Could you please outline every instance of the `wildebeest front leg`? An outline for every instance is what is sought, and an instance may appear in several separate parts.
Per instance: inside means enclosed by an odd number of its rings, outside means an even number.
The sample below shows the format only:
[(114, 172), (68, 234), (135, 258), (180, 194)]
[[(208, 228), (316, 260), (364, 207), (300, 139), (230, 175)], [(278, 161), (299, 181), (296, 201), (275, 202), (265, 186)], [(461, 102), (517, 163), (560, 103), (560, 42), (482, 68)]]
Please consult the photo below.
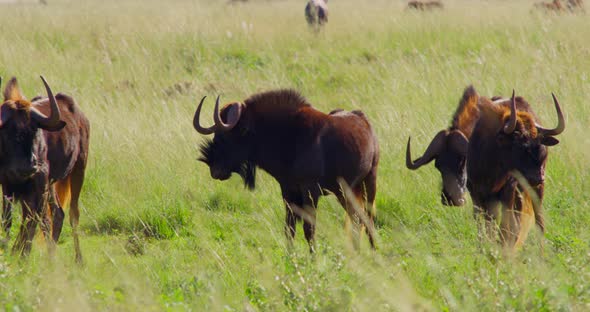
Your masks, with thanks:
[(50, 221), (47, 212), (47, 189), (41, 189), (26, 195), (22, 199), (22, 221), (19, 233), (13, 248), (13, 253), (20, 253), (21, 256), (25, 256), (29, 254), (32, 246), (32, 241), (36, 232), (37, 224), (41, 221), (41, 227), (47, 242), (50, 254), (53, 254), (55, 244), (51, 238), (50, 240)]
[(19, 232), (12, 251), (14, 253), (18, 253), (22, 256), (25, 256), (29, 254), (31, 249), (32, 244), (32, 240), (35, 234), (36, 228), (40, 217), (38, 213), (35, 213), (33, 209), (37, 208), (36, 207), (34, 202), (25, 200), (22, 204), (22, 212), (23, 216)]
[(474, 199), (474, 218), (476, 219), (478, 226), (478, 237), (481, 243), (484, 241), (495, 240), (497, 237), (496, 224), (496, 220), (498, 216), (498, 203), (494, 201), (490, 202), (480, 202)]
[(502, 196), (502, 217), (500, 225), (501, 233), (500, 238), (503, 245), (510, 248), (514, 247), (519, 230), (519, 216), (517, 216), (518, 212), (516, 211), (517, 207), (516, 208), (515, 201), (516, 191), (515, 187), (508, 187), (504, 189)]
[(52, 224), (51, 215), (48, 210), (49, 208), (49, 202), (48, 198), (50, 193), (49, 188), (52, 188), (47, 184), (47, 189), (43, 192), (39, 194), (41, 194), (37, 200), (38, 204), (37, 203), (38, 210), (35, 212), (40, 214), (39, 216), (41, 220), (40, 226), (48, 248), (49, 253), (52, 257), (55, 252), (56, 243), (52, 236)]

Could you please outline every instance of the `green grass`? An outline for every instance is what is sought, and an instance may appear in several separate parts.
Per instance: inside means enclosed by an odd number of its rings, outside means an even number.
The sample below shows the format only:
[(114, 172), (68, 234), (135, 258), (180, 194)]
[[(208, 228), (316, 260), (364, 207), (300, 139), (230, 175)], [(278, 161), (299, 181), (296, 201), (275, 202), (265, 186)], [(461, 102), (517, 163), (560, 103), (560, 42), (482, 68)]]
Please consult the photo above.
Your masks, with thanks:
[[(588, 127), (590, 118), (590, 21), (588, 16), (530, 14), (531, 1), (502, 2), (447, 1), (443, 12), (422, 14), (404, 12), (404, 1), (331, 1), (329, 25), (317, 37), (306, 28), (301, 1), (256, 1), (241, 5), (226, 5), (224, 1), (51, 1), (47, 7), (29, 3), (0, 5), (0, 76), (17, 76), (25, 93), (30, 97), (44, 92), (38, 74), (43, 74), (55, 90), (72, 94), (91, 121), (91, 154), (82, 199), (82, 249), (86, 264), (82, 267), (75, 266), (71, 230), (66, 224), (55, 259), (50, 260), (42, 239), (36, 240), (31, 256), (26, 260), (0, 253), (0, 307), (8, 311), (59, 310), (333, 311), (494, 310), (588, 310), (590, 306), (590, 175)], [(318, 254), (310, 256), (300, 227), (293, 250), (289, 250), (283, 234), (284, 210), (277, 182), (261, 171), (255, 192), (246, 191), (237, 176), (225, 182), (211, 180), (207, 166), (197, 161), (199, 143), (204, 139), (192, 129), (192, 115), (201, 96), (209, 95), (205, 115), (212, 114), (213, 97), (221, 93), (223, 101), (242, 100), (255, 92), (288, 86), (300, 90), (319, 110), (361, 109), (368, 115), (379, 136), (382, 151), (377, 196), (379, 246), (377, 252), (371, 252), (365, 242), (360, 254), (353, 251), (344, 227), (344, 212), (334, 198), (323, 198), (318, 209)], [(545, 125), (552, 126), (556, 121), (550, 94), (555, 91), (567, 115), (567, 127), (559, 145), (550, 149), (544, 207), (547, 220), (544, 255), (537, 246), (538, 234), (530, 236), (525, 249), (516, 256), (506, 257), (496, 245), (479, 243), (470, 203), (461, 208), (443, 207), (439, 201), (440, 178), (433, 165), (416, 172), (404, 168), (405, 141), (411, 133), (416, 154), (423, 150), (436, 132), (448, 125), (463, 88), (471, 82), (482, 95), (508, 95), (513, 88), (529, 100)]]

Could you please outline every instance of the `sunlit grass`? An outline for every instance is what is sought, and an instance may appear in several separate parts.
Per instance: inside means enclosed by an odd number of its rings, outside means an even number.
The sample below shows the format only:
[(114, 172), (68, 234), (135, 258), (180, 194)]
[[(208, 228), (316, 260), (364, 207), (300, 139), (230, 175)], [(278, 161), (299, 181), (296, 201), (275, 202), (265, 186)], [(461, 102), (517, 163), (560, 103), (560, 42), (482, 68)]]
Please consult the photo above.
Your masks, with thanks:
[[(82, 248), (86, 266), (75, 266), (70, 228), (66, 224), (54, 261), (49, 260), (42, 239), (37, 240), (30, 258), (25, 261), (5, 254), (0, 255), (0, 306), (8, 310), (267, 310), (326, 311), (437, 310), (587, 310), (590, 299), (589, 233), (590, 213), (589, 139), (585, 134), (590, 123), (590, 20), (587, 16), (530, 14), (531, 1), (499, 2), (447, 1), (445, 12), (422, 14), (404, 12), (402, 1), (330, 1), (330, 22), (318, 36), (308, 31), (300, 1), (256, 1), (237, 5), (196, 1), (49, 1), (48, 7), (29, 3), (0, 5), (0, 76), (17, 76), (25, 94), (32, 98), (43, 90), (38, 74), (43, 74), (55, 90), (72, 94), (91, 121), (91, 154), (82, 199)], [(246, 191), (237, 177), (225, 182), (211, 180), (207, 166), (197, 161), (200, 137), (192, 127), (192, 116), (200, 97), (222, 94), (222, 101), (241, 100), (258, 91), (288, 86), (299, 90), (319, 109), (363, 109), (379, 135), (381, 151), (377, 198), (379, 249), (371, 253), (365, 240), (360, 254), (353, 252), (343, 226), (345, 213), (334, 198), (323, 198), (318, 209), (318, 254), (310, 256), (300, 228), (293, 249), (289, 250), (283, 233), (284, 209), (277, 183), (261, 171), (255, 192)], [(413, 172), (404, 167), (405, 142), (410, 134), (418, 154), (437, 131), (447, 126), (464, 87), (471, 83), (483, 95), (508, 95), (513, 88), (529, 100), (545, 125), (551, 128), (556, 121), (550, 93), (555, 91), (566, 113), (567, 129), (549, 155), (544, 209), (548, 221), (544, 256), (536, 245), (540, 235), (532, 234), (521, 254), (507, 258), (495, 245), (479, 244), (471, 207), (449, 208), (440, 205), (438, 172), (432, 166)], [(208, 102), (203, 115), (212, 114), (212, 102)]]

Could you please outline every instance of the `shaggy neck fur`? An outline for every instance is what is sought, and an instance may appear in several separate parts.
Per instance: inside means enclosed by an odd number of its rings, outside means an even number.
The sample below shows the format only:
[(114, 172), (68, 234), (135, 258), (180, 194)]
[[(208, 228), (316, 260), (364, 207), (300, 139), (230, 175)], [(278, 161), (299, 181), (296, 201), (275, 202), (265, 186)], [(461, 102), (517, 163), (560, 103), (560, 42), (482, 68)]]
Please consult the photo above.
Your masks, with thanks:
[[(511, 114), (510, 107), (510, 99), (493, 102), (486, 98), (481, 98), (479, 102), (481, 111), (480, 123), (487, 129), (486, 133), (492, 134), (496, 134), (500, 132), (505, 124), (509, 119)], [(529, 104), (520, 97), (515, 98), (517, 106), (517, 123), (516, 130), (524, 136), (533, 139), (537, 138), (538, 132), (536, 127), (535, 116), (530, 109)]]
[(452, 125), (450, 130), (460, 130), (468, 139), (471, 135), (474, 127), (479, 117), (478, 99), (479, 97), (473, 86), (468, 86), (465, 90), (463, 96), (460, 101), (456, 111), (453, 117)]

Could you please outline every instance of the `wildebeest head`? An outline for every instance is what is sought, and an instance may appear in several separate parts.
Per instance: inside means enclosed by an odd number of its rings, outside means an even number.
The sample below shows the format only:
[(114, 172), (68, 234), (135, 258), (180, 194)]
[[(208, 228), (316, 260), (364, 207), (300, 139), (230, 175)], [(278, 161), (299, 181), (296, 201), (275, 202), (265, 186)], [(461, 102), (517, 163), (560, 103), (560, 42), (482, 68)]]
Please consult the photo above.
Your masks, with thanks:
[(55, 98), (49, 86), (43, 77), (41, 77), (46, 89), (49, 98), (51, 109), (51, 115), (47, 117), (22, 95), (16, 78), (12, 78), (7, 85), (4, 92), (4, 101), (0, 107), (0, 179), (15, 182), (21, 182), (29, 178), (39, 170), (39, 154), (44, 145), (41, 129), (52, 131), (62, 130), (66, 123), (60, 120), (60, 112)]
[[(544, 164), (548, 155), (547, 146), (552, 146), (560, 143), (555, 137), (564, 131), (565, 127), (565, 121), (558, 101), (554, 94), (552, 95), (558, 119), (558, 124), (556, 128), (552, 129), (547, 129), (537, 124), (535, 118), (531, 112), (517, 110), (517, 102), (522, 102), (527, 103), (521, 98), (515, 98), (513, 91), (512, 99), (501, 101), (496, 101), (496, 105), (483, 107), (484, 110), (489, 110), (494, 108), (499, 111), (501, 117), (499, 126), (496, 131), (496, 141), (498, 149), (498, 154), (507, 155), (511, 157), (506, 157), (502, 169), (510, 171), (515, 170), (519, 171), (526, 179), (533, 188), (540, 185), (544, 182)], [(509, 105), (509, 110), (505, 107)], [(483, 115), (489, 115), (487, 112)]]
[(431, 142), (423, 155), (414, 161), (412, 161), (410, 139), (408, 139), (406, 154), (406, 164), (407, 168), (415, 170), (435, 159), (435, 167), (440, 171), (443, 182), (441, 197), (442, 203), (446, 205), (457, 206), (463, 205), (465, 201), (464, 197), (466, 185), (466, 158), (468, 142), (467, 138), (459, 130), (443, 130), (438, 133)]
[(442, 185), (441, 200), (443, 205), (456, 206), (462, 206), (465, 201), (464, 197), (466, 188), (466, 157), (469, 138), (471, 134), (479, 116), (478, 102), (479, 96), (474, 87), (469, 84), (465, 89), (454, 114), (451, 126), (445, 130), (439, 132), (431, 142), (424, 155), (413, 162), (411, 157), (410, 146), (410, 139), (408, 143), (406, 157), (406, 164), (409, 169), (415, 170), (435, 159), (435, 165), (441, 174), (442, 180)]
[(193, 121), (193, 125), (196, 131), (203, 135), (214, 134), (214, 139), (205, 141), (200, 147), (201, 155), (199, 160), (209, 165), (211, 177), (220, 180), (225, 180), (229, 178), (232, 173), (238, 173), (243, 179), (246, 186), (252, 190), (255, 186), (255, 174), (256, 166), (250, 159), (252, 145), (250, 141), (250, 135), (245, 116), (245, 104), (236, 102), (227, 104), (220, 111), (219, 104), (219, 97), (217, 98), (214, 110), (214, 125), (207, 128), (201, 126), (199, 120), (201, 109), (204, 101), (206, 97), (203, 97), (195, 113)]

